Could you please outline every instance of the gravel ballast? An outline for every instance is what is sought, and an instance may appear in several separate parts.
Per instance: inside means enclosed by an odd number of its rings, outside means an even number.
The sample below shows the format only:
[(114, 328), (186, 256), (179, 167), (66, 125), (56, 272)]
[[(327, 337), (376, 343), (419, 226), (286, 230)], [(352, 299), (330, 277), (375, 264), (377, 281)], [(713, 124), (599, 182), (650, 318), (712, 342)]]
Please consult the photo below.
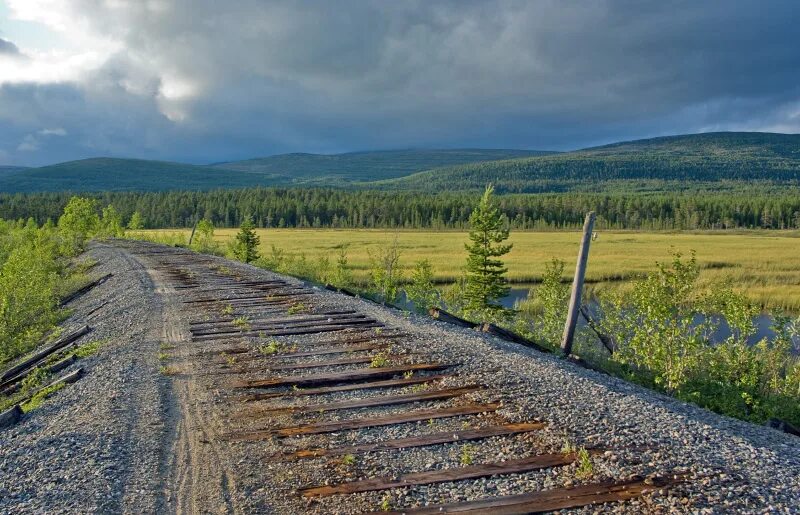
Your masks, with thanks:
[[(624, 502), (578, 508), (570, 512), (661, 513), (797, 513), (800, 502), (800, 438), (719, 415), (525, 347), (473, 331), (332, 292), (247, 265), (155, 245), (123, 241), (93, 246), (89, 255), (101, 262), (93, 273), (115, 275), (74, 303), (75, 315), (65, 323), (70, 328), (86, 323), (95, 328), (86, 340), (108, 339), (97, 355), (80, 361), (88, 375), (59, 393), (11, 429), (0, 430), (0, 512), (171, 511), (261, 513), (356, 513), (389, 507), (399, 509), (539, 491), (597, 481), (679, 474), (685, 481), (665, 491)], [(385, 324), (384, 328), (261, 338), (257, 336), (192, 342), (188, 323), (221, 316), (220, 307), (182, 303), (211, 294), (176, 288), (181, 283), (160, 267), (173, 258), (186, 264), (184, 281), (222, 280), (233, 274), (240, 280), (282, 280), (314, 292), (301, 298), (305, 312), (352, 310)], [(420, 374), (456, 373), (430, 387), (409, 386), (291, 396), (245, 402), (240, 397), (260, 391), (230, 388), (233, 381), (281, 376), (291, 377), (365, 369), (369, 364), (347, 364), (268, 372), (269, 367), (375, 356), (375, 349), (317, 356), (263, 355), (256, 349), (274, 340), (283, 348), (303, 352), (341, 345), (342, 337), (389, 345), (390, 365), (437, 362), (459, 364), (450, 371)], [(521, 473), (311, 499), (300, 498), (298, 488), (466, 466), (465, 453), (474, 465), (560, 452), (565, 442), (596, 449), (592, 478), (578, 478), (576, 464)], [(274, 457), (294, 450), (345, 446), (509, 423), (543, 421), (543, 429), (515, 435), (405, 449), (357, 454), (345, 462), (338, 456), (286, 461)], [(500, 403), (494, 412), (305, 436), (237, 441), (229, 436), (263, 429), (391, 415), (475, 403)], [(396, 405), (326, 411), (274, 410), (472, 385), (484, 388), (454, 398)], [(291, 317), (285, 307), (236, 307), (232, 317), (275, 319)], [(222, 357), (219, 350), (248, 346), (252, 352)], [(169, 358), (159, 360), (162, 340), (170, 343)], [(81, 315), (110, 300), (87, 321)]]

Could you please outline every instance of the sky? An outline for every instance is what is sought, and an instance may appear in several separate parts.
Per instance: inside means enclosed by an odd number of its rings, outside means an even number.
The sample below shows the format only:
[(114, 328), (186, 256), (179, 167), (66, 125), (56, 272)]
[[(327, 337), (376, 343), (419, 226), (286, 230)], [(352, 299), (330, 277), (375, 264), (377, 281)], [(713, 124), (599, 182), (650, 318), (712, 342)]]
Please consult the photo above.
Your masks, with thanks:
[(290, 152), (333, 153), (374, 149), (475, 147), (567, 150), (611, 142), (663, 135), (726, 130), (799, 133), (800, 125), (800, 1), (530, 0), (377, 1), (161, 0), (0, 0), (0, 164), (35, 166), (96, 156), (131, 157), (201, 163), (226, 161)]

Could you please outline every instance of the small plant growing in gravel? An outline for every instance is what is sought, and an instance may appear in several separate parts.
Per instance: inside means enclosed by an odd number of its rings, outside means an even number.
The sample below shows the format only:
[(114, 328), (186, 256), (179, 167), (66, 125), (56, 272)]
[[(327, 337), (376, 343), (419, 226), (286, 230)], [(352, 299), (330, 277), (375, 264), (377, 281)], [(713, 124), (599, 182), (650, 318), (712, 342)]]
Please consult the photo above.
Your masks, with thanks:
[(249, 322), (249, 318), (246, 316), (241, 316), (233, 319), (232, 324), (238, 328), (242, 331), (247, 331), (251, 329), (251, 326)]
[(474, 449), (472, 445), (467, 444), (462, 446), (459, 459), (461, 465), (468, 466), (472, 464), (474, 460), (473, 453), (474, 453)]
[(158, 354), (158, 358), (161, 362), (162, 361), (169, 359), (169, 354), (161, 352), (161, 353)]
[(159, 350), (163, 351), (167, 351), (175, 349), (174, 348), (174, 346), (173, 346), (168, 343), (161, 343), (159, 346)]
[(413, 393), (417, 393), (428, 389), (429, 385), (425, 383), (419, 383), (421, 384), (413, 385), (409, 390)]
[(283, 345), (273, 338), (267, 345), (260, 345), (258, 348), (260, 353), (266, 355), (272, 355), (277, 353), (283, 350)]
[(405, 372), (404, 373), (403, 375), (404, 379), (409, 379), (413, 377), (414, 373), (414, 371), (410, 370)]
[(391, 509), (391, 503), (392, 499), (391, 495), (387, 494), (383, 497), (381, 504), (380, 505), (380, 509), (383, 511), (390, 511)]
[(588, 479), (592, 477), (594, 472), (594, 467), (588, 451), (582, 446), (577, 452), (577, 457), (578, 467), (576, 471), (576, 477), (579, 479)]
[(159, 370), (159, 372), (163, 375), (168, 376), (175, 375), (178, 373), (178, 369), (176, 367), (168, 366), (161, 366)]
[(66, 383), (58, 383), (58, 384), (49, 386), (39, 391), (29, 400), (21, 404), (23, 412), (27, 413), (36, 409), (41, 406), (45, 399), (66, 386)]
[(379, 353), (372, 357), (372, 360), (369, 367), (374, 368), (379, 368), (384, 367), (388, 365), (389, 361), (385, 354)]
[(351, 466), (355, 464), (356, 460), (355, 456), (352, 454), (347, 454), (343, 456), (341, 460), (342, 464), (347, 466)]
[(376, 335), (381, 335), (383, 331), (384, 330), (380, 327), (376, 327), (374, 332), (375, 332)]
[(236, 359), (233, 355), (229, 354), (227, 354), (225, 358), (228, 365), (228, 366), (232, 366), (236, 363)]
[(464, 421), (463, 423), (462, 421), (461, 428), (462, 430), (466, 430), (470, 428), (471, 426), (469, 422), (468, 421)]
[(227, 316), (232, 315), (234, 310), (233, 305), (229, 303), (229, 304), (222, 308), (221, 313), (223, 316)]
[(572, 454), (576, 452), (576, 447), (569, 438), (565, 434), (564, 440), (561, 451), (562, 454), (567, 455)]
[(435, 422), (433, 418), (430, 418), (428, 421), (428, 426), (433, 426)]
[(287, 313), (290, 315), (301, 313), (305, 308), (304, 304), (300, 303), (295, 303), (287, 309)]

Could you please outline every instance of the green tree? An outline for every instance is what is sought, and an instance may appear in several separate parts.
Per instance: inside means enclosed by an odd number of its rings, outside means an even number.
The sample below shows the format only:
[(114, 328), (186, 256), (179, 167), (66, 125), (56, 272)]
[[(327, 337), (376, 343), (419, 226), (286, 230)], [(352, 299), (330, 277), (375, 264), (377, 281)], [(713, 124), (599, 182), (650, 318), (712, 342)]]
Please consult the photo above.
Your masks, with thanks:
[(378, 248), (376, 252), (369, 252), (371, 267), (371, 286), (375, 293), (385, 302), (393, 303), (397, 300), (402, 273), (399, 267), (400, 252), (397, 237), (395, 237), (392, 243), (385, 247)]
[(409, 301), (413, 302), (417, 311), (423, 313), (432, 307), (437, 306), (441, 303), (441, 295), (433, 282), (433, 271), (429, 260), (421, 260), (416, 263), (411, 273), (411, 283), (406, 289), (406, 294)]
[(107, 207), (103, 208), (99, 227), (98, 234), (105, 237), (120, 237), (124, 236), (124, 228), (121, 215), (111, 203)]
[(140, 230), (144, 228), (144, 222), (142, 217), (139, 211), (134, 211), (134, 213), (132, 214), (128, 224), (128, 229), (133, 231)]
[(235, 238), (232, 250), (235, 258), (245, 263), (249, 263), (259, 258), (258, 247), (260, 243), (260, 239), (255, 230), (255, 228), (251, 215), (246, 215), (240, 225), (240, 229)]
[(218, 254), (219, 250), (219, 245), (214, 239), (214, 233), (215, 229), (213, 223), (207, 219), (203, 218), (198, 222), (195, 236), (192, 242), (192, 249), (202, 253)]
[(80, 252), (85, 244), (86, 240), (97, 233), (100, 226), (100, 221), (97, 211), (96, 200), (87, 198), (73, 196), (64, 209), (63, 213), (59, 219), (58, 226), (62, 234), (65, 254), (70, 255), (74, 255)]
[(464, 244), (468, 254), (466, 268), (465, 309), (468, 314), (488, 317), (492, 319), (504, 319), (510, 313), (497, 302), (507, 295), (510, 289), (505, 276), (507, 269), (500, 257), (511, 251), (512, 245), (502, 243), (509, 238), (509, 231), (506, 226), (506, 220), (493, 198), (493, 188), (490, 184), (486, 189), (478, 205), (469, 217), (470, 231), (469, 235), (470, 243)]
[(555, 345), (559, 345), (565, 323), (570, 290), (568, 285), (561, 282), (565, 265), (564, 261), (553, 258), (551, 262), (546, 264), (542, 282), (535, 290), (535, 298), (539, 302), (541, 311), (535, 319), (537, 332), (543, 340)]

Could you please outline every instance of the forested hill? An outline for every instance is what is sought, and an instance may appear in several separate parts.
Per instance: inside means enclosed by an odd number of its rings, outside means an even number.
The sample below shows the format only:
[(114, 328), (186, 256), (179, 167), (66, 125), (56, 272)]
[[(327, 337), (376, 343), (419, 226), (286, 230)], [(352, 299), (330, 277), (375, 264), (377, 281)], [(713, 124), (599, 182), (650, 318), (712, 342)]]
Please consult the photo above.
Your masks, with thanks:
[(361, 181), (393, 178), (440, 166), (546, 154), (540, 151), (483, 149), (464, 149), (460, 150), (415, 150), (363, 152), (333, 155), (287, 154), (251, 160), (203, 166), (169, 162), (134, 159), (96, 158), (68, 162), (37, 168), (0, 170), (0, 192), (84, 191), (137, 191), (204, 190), (261, 186), (311, 186), (315, 185), (342, 186)]
[(372, 183), (374, 187), (389, 189), (435, 191), (451, 189), (457, 184), (460, 190), (479, 189), (492, 182), (499, 192), (533, 192), (593, 189), (610, 181), (699, 181), (704, 182), (727, 181), (800, 181), (800, 135), (765, 133), (707, 133), (701, 134), (665, 137), (619, 143), (558, 154), (439, 168), (397, 179)]
[(471, 163), (553, 154), (555, 152), (520, 150), (496, 149), (435, 149), (431, 150), (399, 150), (355, 152), (340, 154), (318, 154), (298, 153), (277, 155), (264, 158), (214, 164), (216, 168), (269, 175), (283, 184), (306, 182), (321, 184), (328, 184), (335, 182), (371, 181), (396, 178), (433, 168)]

